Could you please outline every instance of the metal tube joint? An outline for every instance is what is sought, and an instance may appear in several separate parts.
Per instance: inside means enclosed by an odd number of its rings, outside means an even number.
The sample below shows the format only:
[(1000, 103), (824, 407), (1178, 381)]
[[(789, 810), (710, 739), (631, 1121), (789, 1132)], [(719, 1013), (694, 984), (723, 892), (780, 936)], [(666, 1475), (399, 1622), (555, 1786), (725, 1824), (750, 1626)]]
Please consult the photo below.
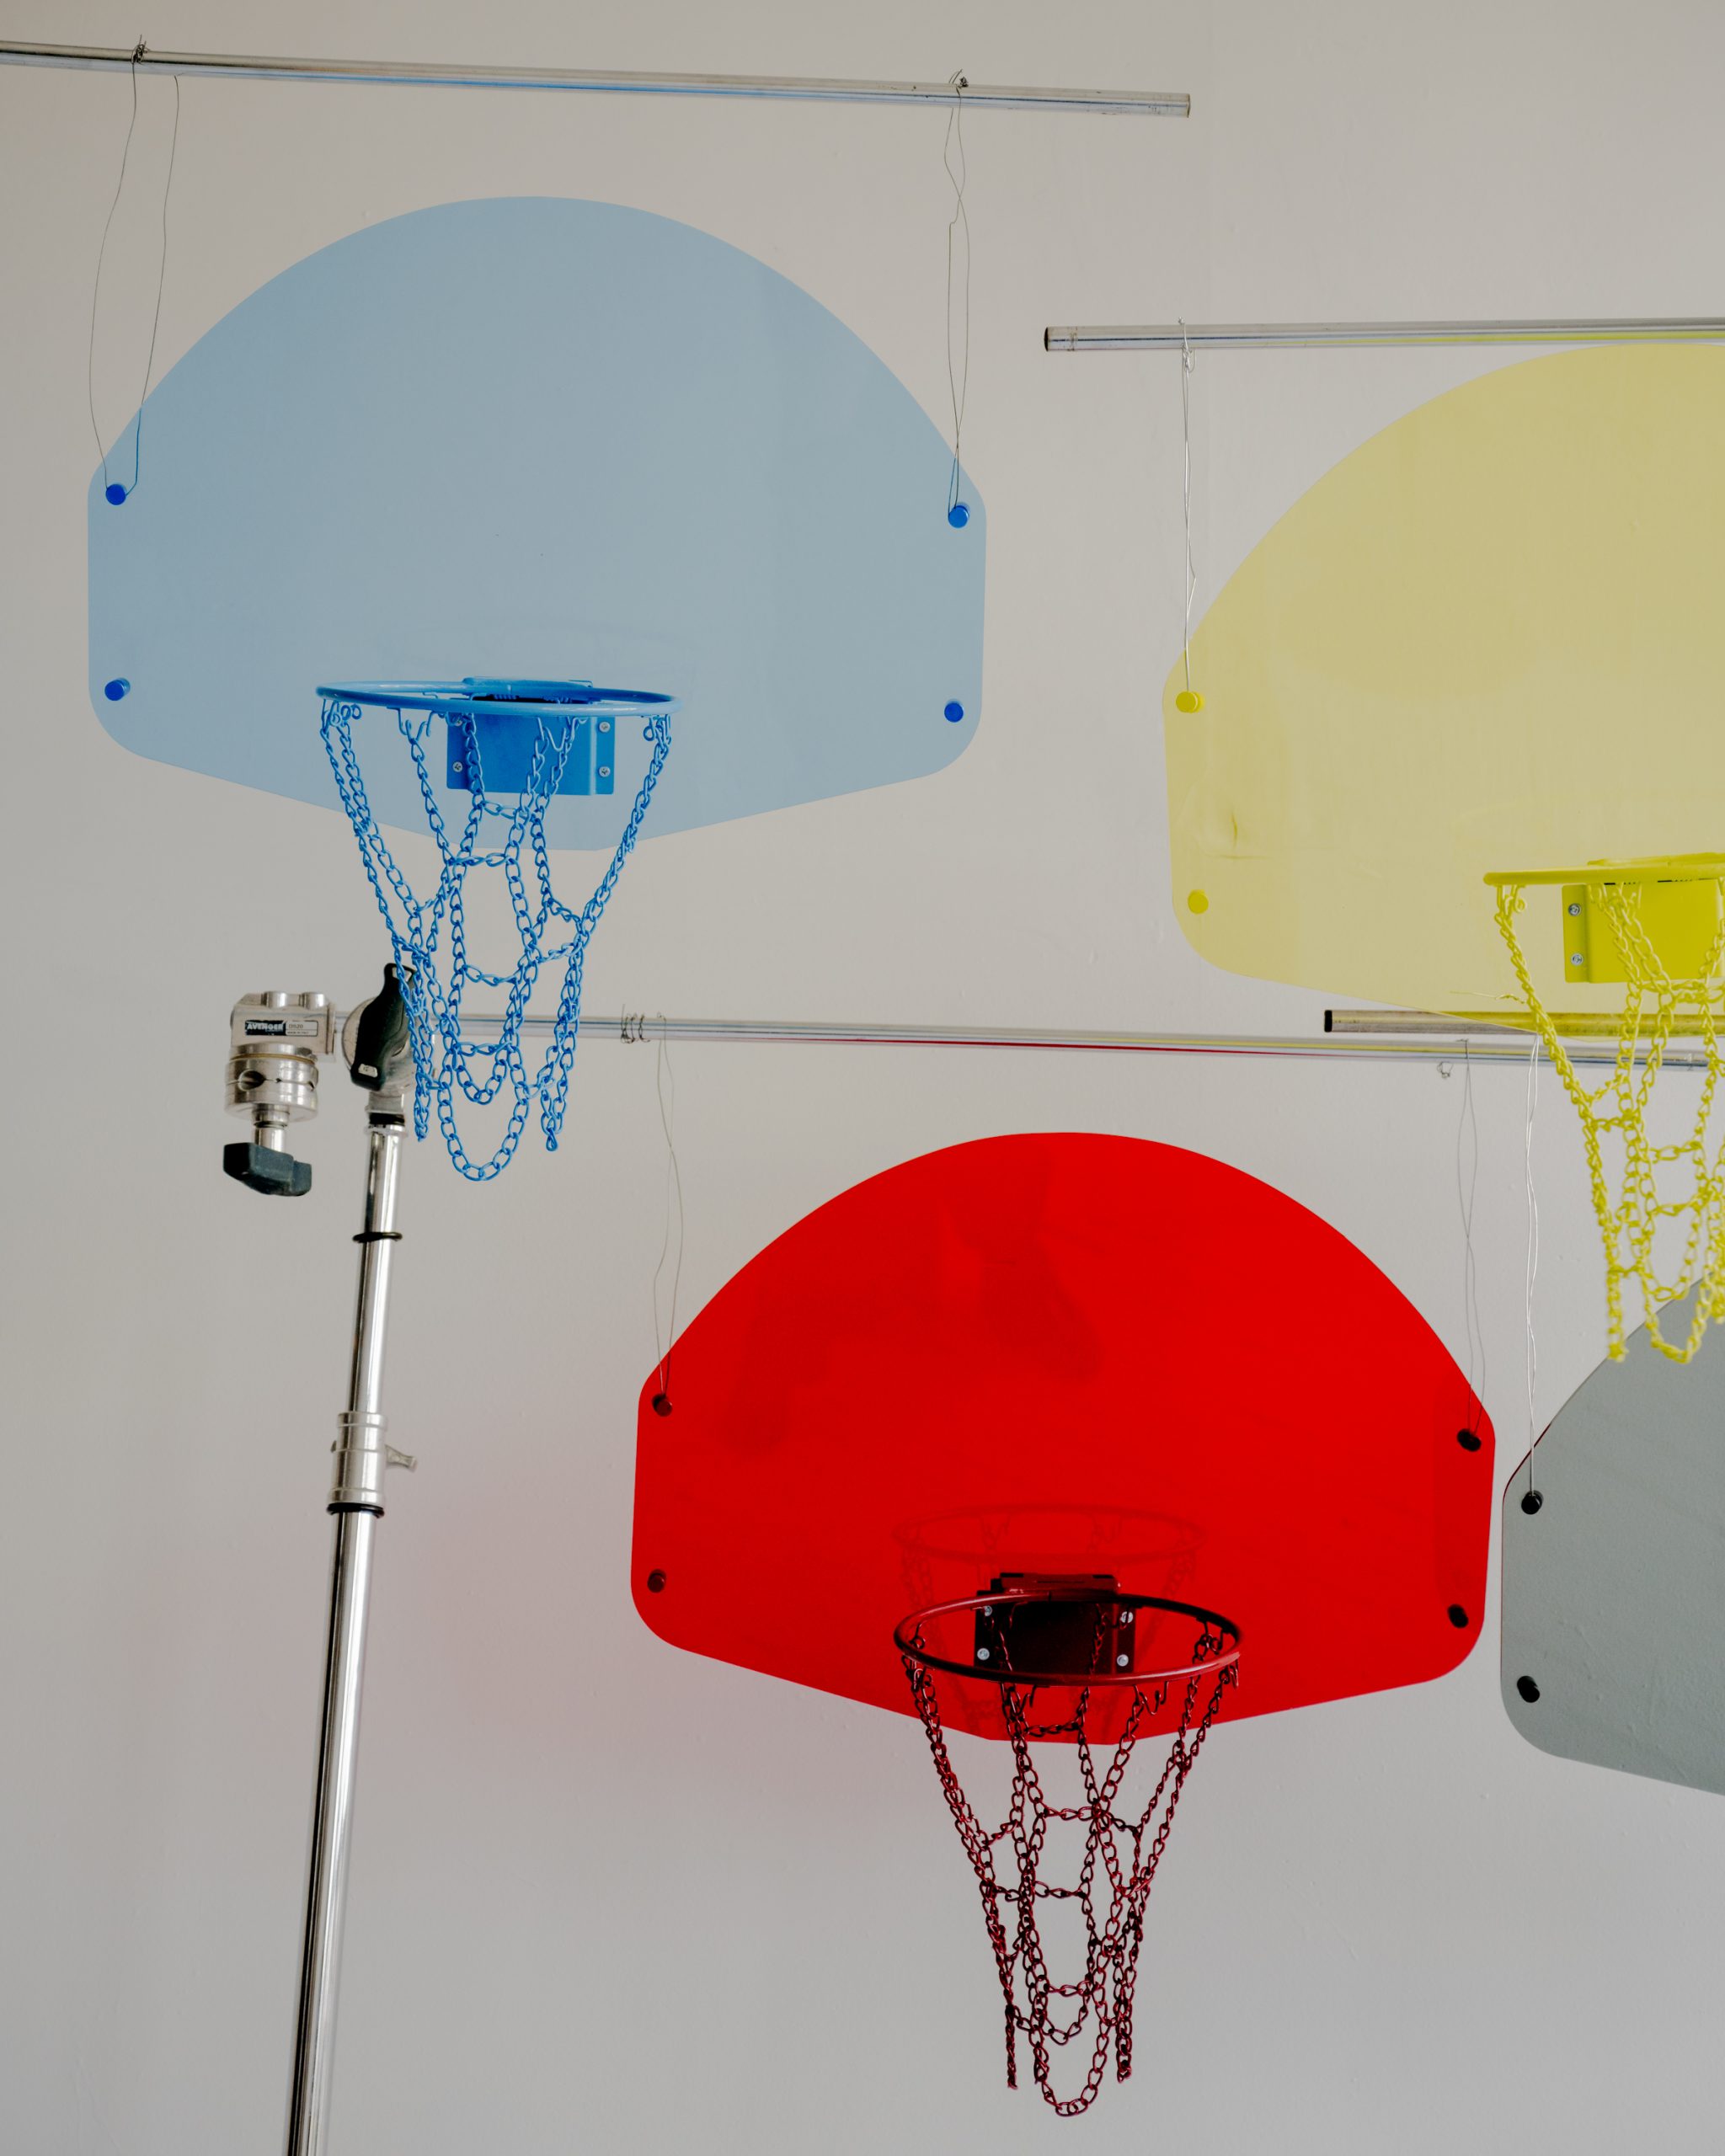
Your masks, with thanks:
[(384, 1437), (387, 1418), (381, 1411), (347, 1410), (338, 1415), (338, 1435), (331, 1448), (335, 1464), (329, 1501), (330, 1510), (364, 1509), (382, 1515), (386, 1470), (393, 1467), (411, 1471), (417, 1467), (417, 1458), (387, 1443)]

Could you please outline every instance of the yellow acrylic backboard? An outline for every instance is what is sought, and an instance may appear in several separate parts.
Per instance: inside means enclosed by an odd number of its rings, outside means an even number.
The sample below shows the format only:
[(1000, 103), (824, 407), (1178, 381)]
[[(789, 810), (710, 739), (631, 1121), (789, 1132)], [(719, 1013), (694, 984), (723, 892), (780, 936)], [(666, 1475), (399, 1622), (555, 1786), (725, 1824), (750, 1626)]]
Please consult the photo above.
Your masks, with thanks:
[[(1540, 358), (1492, 372), (1412, 412), (1346, 457), (1288, 512), (1231, 577), (1193, 636), (1191, 665), (1202, 711), (1177, 711), (1184, 666), (1170, 672), (1163, 698), (1175, 913), (1195, 950), (1228, 970), (1353, 997), (1440, 1011), (1515, 1007), (1519, 1001), (1483, 877), (1492, 872), (1725, 849), (1725, 352), (1709, 346), (1599, 347)], [(1532, 893), (1524, 941), (1536, 988), (1551, 1009), (1607, 1011), (1621, 1006), (1621, 989), (1567, 979), (1558, 894)]]

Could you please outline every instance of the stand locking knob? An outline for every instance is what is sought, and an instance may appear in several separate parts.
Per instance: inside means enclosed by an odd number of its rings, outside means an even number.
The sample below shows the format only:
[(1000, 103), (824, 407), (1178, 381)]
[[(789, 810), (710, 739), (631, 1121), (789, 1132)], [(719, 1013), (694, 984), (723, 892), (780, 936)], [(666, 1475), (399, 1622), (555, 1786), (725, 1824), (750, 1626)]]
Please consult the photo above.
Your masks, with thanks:
[(241, 1140), (224, 1145), (222, 1161), (224, 1173), (260, 1193), (298, 1196), (307, 1194), (312, 1184), (312, 1164), (300, 1161), (284, 1150)]

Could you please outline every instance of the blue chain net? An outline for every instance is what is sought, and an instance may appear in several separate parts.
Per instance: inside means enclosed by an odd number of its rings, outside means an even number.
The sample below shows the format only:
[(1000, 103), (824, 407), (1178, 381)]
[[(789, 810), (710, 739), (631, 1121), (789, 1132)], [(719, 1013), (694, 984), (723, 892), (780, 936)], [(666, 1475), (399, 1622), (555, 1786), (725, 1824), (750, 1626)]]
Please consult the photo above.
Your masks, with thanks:
[[(543, 822), (578, 730), (541, 724), (525, 791), (494, 800), (484, 792), (479, 728), (471, 718), (452, 713), (446, 723), (463, 728), (473, 789), (458, 835), (451, 836), (430, 776), (425, 750), (436, 712), (399, 708), (394, 717), (409, 750), (441, 867), (435, 893), (417, 899), (385, 841), (367, 796), (352, 729), (364, 707), (346, 698), (325, 698), (321, 734), (393, 946), (407, 1006), (416, 1076), (414, 1113), (416, 1136), (426, 1136), (433, 1103), (451, 1160), (465, 1177), (481, 1182), (495, 1177), (510, 1164), (535, 1098), (547, 1150), (557, 1150), (575, 1053), (586, 949), (640, 830), (670, 747), (670, 716), (656, 713), (644, 729), (652, 755), (613, 857), (592, 894), (578, 911), (554, 894)], [(511, 906), (521, 953), (511, 972), (490, 972), (475, 963), (467, 953), (467, 878), (480, 870), (499, 873)], [(521, 1025), (541, 974), (563, 970), (551, 1040), (531, 1075), (522, 1051)], [(493, 1153), (478, 1161), (469, 1155), (457, 1126), (457, 1092), (478, 1107), (508, 1098), (508, 1123)], [(463, 1033), (462, 1001), (471, 988), (505, 990), (501, 1030), (495, 1042), (474, 1042)]]

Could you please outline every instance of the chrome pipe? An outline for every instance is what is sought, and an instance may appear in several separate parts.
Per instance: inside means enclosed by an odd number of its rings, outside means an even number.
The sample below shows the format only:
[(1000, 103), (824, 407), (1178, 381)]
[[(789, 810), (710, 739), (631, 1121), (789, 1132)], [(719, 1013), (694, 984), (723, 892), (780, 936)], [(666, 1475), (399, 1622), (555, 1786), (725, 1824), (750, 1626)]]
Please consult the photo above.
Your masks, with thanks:
[[(1416, 1011), (1336, 1008), (1325, 1011), (1325, 1032), (1336, 1035), (1395, 1036), (1460, 1035), (1476, 1038), (1525, 1036), (1534, 1029), (1519, 1013), (1478, 1012), (1442, 1014)], [(1616, 1013), (1552, 1011), (1547, 1015), (1555, 1031), (1567, 1042), (1578, 1039), (1616, 1041), (1621, 1026)], [(1699, 1037), (1702, 1030), (1699, 1017), (1674, 1020), (1669, 1030), (1674, 1036)]]
[(661, 96), (992, 109), (1185, 118), (1190, 115), (1188, 93), (993, 86), (868, 79), (814, 78), (585, 70), (282, 57), (0, 40), (0, 62), (115, 72), (312, 82), (574, 91)]
[(335, 1518), (319, 1754), (313, 1807), (295, 2045), (286, 2143), (286, 2156), (321, 2156), (325, 2145), (334, 2052), (374, 1538), (382, 1511), (382, 1476), (388, 1464), (413, 1465), (383, 1444), (381, 1399), (403, 1123), (376, 1117), (371, 1123), (348, 1408), (339, 1419), (335, 1475), (328, 1504)]
[[(654, 1041), (1076, 1051), (1146, 1055), (1372, 1061), (1448, 1061), (1466, 1054), (1475, 1065), (1498, 1061), (1525, 1065), (1529, 1054), (1528, 1032), (1498, 1021), (1439, 1020), (1433, 1033), (1407, 1029), (1394, 1022), (1409, 1014), (1363, 1013), (1385, 1021), (1375, 1038), (1348, 1024), (1317, 1036), (1267, 1036), (953, 1027), (728, 1019), (679, 1019), (632, 1014), (614, 1017), (582, 1016), (578, 1036), (630, 1043)], [(1615, 1037), (1569, 1043), (1571, 1059), (1578, 1065), (1610, 1064), (1616, 1060)], [(478, 1041), (498, 1037), (504, 1023), (499, 1013), (463, 1014), (463, 1034)], [(1704, 1049), (1672, 1044), (1662, 1059), (1668, 1068), (1706, 1067)], [(537, 1042), (551, 1038), (553, 1022), (546, 1016), (523, 1019), (523, 1038)], [(336, 1015), (338, 1033), (345, 1014)]]
[(370, 1123), (366, 1186), (350, 1386), (349, 1412), (374, 1414), (380, 1412), (387, 1305), (393, 1254), (398, 1235), (395, 1228), (403, 1125), (399, 1120), (375, 1118)]
[(1725, 340), (1725, 318), (1626, 318), (1546, 320), (1436, 321), (1379, 323), (1316, 323), (1048, 327), (1043, 334), (1049, 351), (1188, 351), (1399, 346), (1524, 346), (1597, 344), (1706, 342)]
[(336, 2020), (372, 1555), (377, 1514), (357, 1509), (336, 1515), (322, 1731), (310, 1860), (296, 2033), (286, 2147), (288, 2156), (320, 2156), (325, 2144)]

